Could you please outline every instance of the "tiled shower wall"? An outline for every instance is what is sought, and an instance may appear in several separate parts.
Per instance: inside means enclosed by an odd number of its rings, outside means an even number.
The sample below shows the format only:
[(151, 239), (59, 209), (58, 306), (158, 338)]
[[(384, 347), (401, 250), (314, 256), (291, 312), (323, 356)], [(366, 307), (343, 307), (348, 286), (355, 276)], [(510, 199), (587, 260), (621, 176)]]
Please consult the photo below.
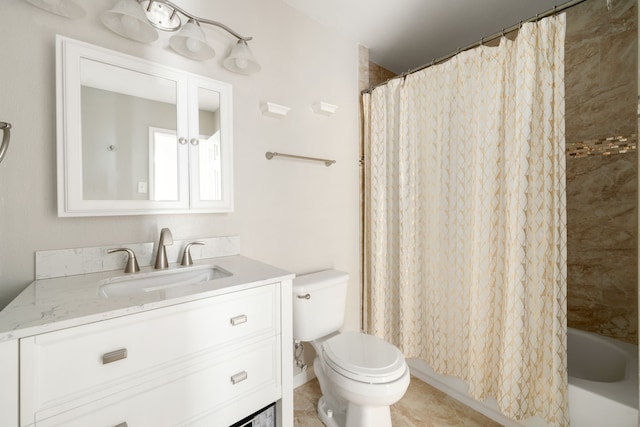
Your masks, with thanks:
[(565, 49), (566, 131), (567, 153), (568, 325), (636, 344), (638, 320), (637, 211), (637, 109), (638, 81), (637, 58), (638, 47), (637, 20), (637, 0), (613, 0), (609, 11), (605, 0), (589, 0), (567, 11), (567, 29)]
[(397, 74), (377, 64), (370, 62), (369, 65), (369, 85), (372, 86), (382, 83), (396, 76)]

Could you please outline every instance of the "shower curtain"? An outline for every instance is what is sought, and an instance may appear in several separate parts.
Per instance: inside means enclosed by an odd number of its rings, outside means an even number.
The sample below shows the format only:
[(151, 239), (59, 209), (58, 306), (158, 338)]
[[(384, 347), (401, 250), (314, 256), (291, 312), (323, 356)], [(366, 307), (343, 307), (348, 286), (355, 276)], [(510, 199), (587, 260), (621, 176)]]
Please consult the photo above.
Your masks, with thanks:
[(537, 414), (552, 426), (568, 426), (566, 350), (566, 227), (564, 130), (564, 52), (565, 14), (522, 25), (514, 42), (503, 37), (498, 47), (483, 46), (461, 53), (446, 62), (392, 81), (363, 96), (365, 151), (365, 267), (364, 314), (365, 330), (398, 345), (407, 357), (420, 357), (439, 373), (463, 378), (469, 385), (471, 396), (479, 400), (494, 397), (502, 413), (517, 421)]

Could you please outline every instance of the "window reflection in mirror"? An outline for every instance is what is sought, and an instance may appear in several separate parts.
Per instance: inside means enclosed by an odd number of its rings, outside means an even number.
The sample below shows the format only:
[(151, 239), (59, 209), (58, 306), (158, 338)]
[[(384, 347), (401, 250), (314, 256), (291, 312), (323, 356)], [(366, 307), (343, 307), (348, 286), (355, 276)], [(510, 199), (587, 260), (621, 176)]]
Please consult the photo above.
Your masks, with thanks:
[(221, 160), (220, 129), (220, 110), (219, 112), (220, 98), (219, 93), (215, 91), (199, 87), (197, 91), (198, 95), (199, 123), (199, 142), (197, 145), (197, 150), (199, 177), (199, 196), (200, 200), (220, 200), (222, 196)]
[[(176, 134), (176, 82), (155, 76), (83, 58), (81, 62), (81, 107), (83, 198), (87, 200), (149, 200), (172, 201), (178, 199), (178, 144)], [(153, 130), (162, 130), (161, 135), (153, 132)]]
[(178, 196), (178, 152), (176, 148), (176, 132), (175, 130), (150, 127), (149, 132), (149, 199), (162, 201), (171, 200), (177, 200)]

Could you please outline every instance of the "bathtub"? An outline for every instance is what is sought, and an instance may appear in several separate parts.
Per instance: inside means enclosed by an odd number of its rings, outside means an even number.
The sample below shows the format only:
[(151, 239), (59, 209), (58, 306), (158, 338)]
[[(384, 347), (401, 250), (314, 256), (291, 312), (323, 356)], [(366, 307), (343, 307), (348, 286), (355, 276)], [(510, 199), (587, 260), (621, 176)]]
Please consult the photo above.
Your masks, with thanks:
[[(638, 347), (636, 346), (584, 331), (568, 328), (569, 406), (572, 427), (600, 427), (604, 426), (631, 427), (638, 427)], [(498, 411), (496, 401), (492, 398), (480, 403), (468, 395), (468, 387), (464, 381), (453, 377), (437, 374), (421, 359), (409, 359), (408, 363), (414, 376), (438, 389), (506, 427), (546, 427), (546, 422), (536, 417), (519, 422), (508, 419)]]
[(569, 398), (571, 425), (575, 427), (597, 427), (601, 426), (638, 427), (638, 347), (609, 338), (568, 327), (568, 344)]

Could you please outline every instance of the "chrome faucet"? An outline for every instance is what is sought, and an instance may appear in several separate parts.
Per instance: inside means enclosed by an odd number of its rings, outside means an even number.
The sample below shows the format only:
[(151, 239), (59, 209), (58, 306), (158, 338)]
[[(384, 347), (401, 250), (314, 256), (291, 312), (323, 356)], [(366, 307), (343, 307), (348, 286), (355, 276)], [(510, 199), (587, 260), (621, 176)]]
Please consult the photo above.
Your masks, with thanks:
[(160, 233), (155, 264), (155, 269), (168, 269), (168, 264), (165, 246), (173, 244), (173, 240), (171, 232), (168, 228), (163, 228)]

